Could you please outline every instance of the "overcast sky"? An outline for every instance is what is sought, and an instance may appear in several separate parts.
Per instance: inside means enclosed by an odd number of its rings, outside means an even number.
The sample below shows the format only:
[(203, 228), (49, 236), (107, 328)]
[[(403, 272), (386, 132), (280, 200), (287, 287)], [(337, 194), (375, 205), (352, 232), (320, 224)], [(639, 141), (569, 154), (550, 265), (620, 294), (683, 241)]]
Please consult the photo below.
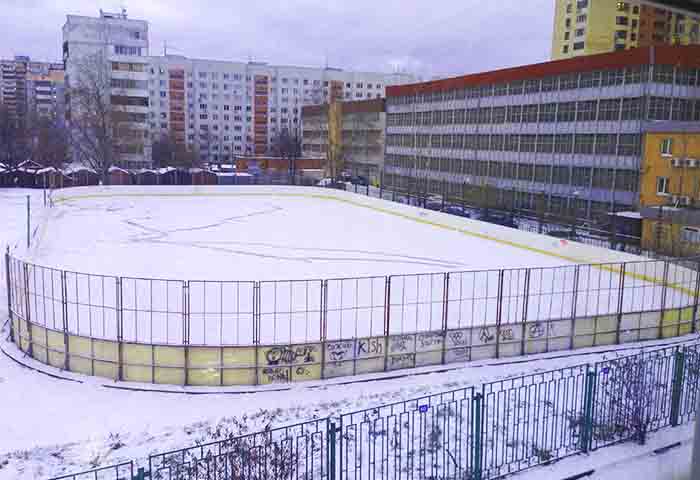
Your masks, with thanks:
[(169, 52), (188, 56), (226, 60), (254, 60), (282, 64), (317, 66), (328, 65), (348, 69), (388, 71), (400, 68), (425, 77), (455, 75), (543, 61), (549, 58), (554, 0), (287, 0), (281, 1), (237, 0), (0, 0), (0, 56), (28, 55), (35, 59), (55, 61), (61, 58), (61, 30), (66, 14), (97, 15), (99, 8), (117, 12), (123, 5), (131, 18), (148, 20), (150, 24), (151, 55), (161, 55), (165, 40), (169, 46)]

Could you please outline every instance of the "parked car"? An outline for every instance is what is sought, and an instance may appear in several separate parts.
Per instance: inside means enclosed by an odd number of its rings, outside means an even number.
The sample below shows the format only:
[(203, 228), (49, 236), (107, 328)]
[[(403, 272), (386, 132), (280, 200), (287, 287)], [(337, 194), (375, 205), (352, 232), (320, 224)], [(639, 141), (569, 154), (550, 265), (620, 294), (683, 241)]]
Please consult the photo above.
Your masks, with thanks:
[(445, 213), (467, 218), (471, 218), (471, 214), (462, 207), (457, 205), (447, 205), (442, 211)]
[(486, 213), (481, 215), (479, 219), (482, 221), (512, 228), (517, 228), (517, 225), (512, 214), (508, 214), (490, 211)]
[(369, 183), (367, 179), (361, 176), (356, 176), (351, 179), (351, 183), (358, 185), (364, 186), (368, 186)]

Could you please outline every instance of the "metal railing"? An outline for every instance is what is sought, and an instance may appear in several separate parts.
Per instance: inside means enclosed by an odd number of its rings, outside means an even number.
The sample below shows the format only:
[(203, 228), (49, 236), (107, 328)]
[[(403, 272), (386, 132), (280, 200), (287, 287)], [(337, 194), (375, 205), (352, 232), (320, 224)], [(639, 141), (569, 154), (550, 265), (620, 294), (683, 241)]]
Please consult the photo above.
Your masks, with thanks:
[(203, 385), (255, 384), (308, 380), (473, 360), (677, 336), (695, 331), (700, 284), (696, 260), (679, 265), (668, 261), (651, 260), (632, 262), (337, 279), (286, 281), (196, 281), (137, 278), (81, 273), (34, 265), (7, 255), (6, 260), (12, 338), (21, 349), (40, 361), (65, 369), (122, 380)]
[[(654, 348), (639, 354), (506, 379), (361, 410), (299, 424), (240, 436), (229, 432), (218, 432), (219, 440), (183, 449), (149, 456), (147, 464), (133, 478), (118, 475), (91, 477), (92, 472), (55, 478), (51, 480), (93, 478), (107, 480), (125, 479), (194, 480), (234, 479), (238, 480), (289, 479), (294, 478), (332, 480), (439, 478), (484, 480), (495, 479), (570, 456), (633, 440), (643, 444), (652, 432), (692, 422), (700, 385), (700, 346), (697, 342), (675, 347)], [(100, 472), (113, 472), (116, 467), (103, 467)]]

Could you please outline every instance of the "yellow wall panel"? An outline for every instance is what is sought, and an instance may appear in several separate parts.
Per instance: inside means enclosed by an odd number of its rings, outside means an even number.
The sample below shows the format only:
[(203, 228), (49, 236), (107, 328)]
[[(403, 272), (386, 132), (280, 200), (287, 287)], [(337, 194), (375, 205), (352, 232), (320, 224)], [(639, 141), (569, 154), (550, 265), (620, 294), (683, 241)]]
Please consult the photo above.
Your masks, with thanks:
[(211, 369), (212, 368), (219, 368), (221, 363), (221, 349), (216, 347), (190, 347), (188, 353), (188, 363), (190, 368), (196, 368), (198, 367)]
[(227, 367), (232, 366), (254, 366), (255, 364), (256, 351), (254, 347), (224, 347), (222, 364)]
[(562, 337), (560, 338), (550, 338), (548, 341), (548, 351), (550, 352), (559, 351), (570, 350), (571, 346), (571, 339)]
[(315, 380), (319, 380), (321, 377), (321, 365), (307, 365), (309, 366), (292, 367), (291, 371), (292, 375), (292, 382), (298, 382)]
[(118, 362), (118, 355), (119, 347), (117, 342), (108, 341), (102, 340), (93, 340), (93, 346), (94, 358), (97, 359), (104, 360), (108, 362)]
[(256, 374), (255, 369), (235, 369), (224, 369), (222, 373), (223, 373), (223, 385), (231, 386), (232, 385), (254, 385), (256, 382)]
[(595, 318), (589, 317), (584, 318), (577, 318), (575, 321), (575, 326), (574, 330), (575, 332), (575, 336), (586, 335), (592, 335), (595, 331)]
[(547, 344), (546, 340), (527, 340), (525, 346), (525, 350), (527, 354), (532, 354), (543, 353), (547, 351)]
[(598, 334), (603, 333), (616, 332), (618, 325), (617, 316), (611, 315), (606, 316), (596, 317), (596, 333)]
[(616, 333), (599, 333), (595, 335), (595, 346), (613, 345), (616, 344), (617, 337)]
[(629, 329), (620, 331), (620, 343), (630, 343), (639, 341), (640, 330), (636, 329)]
[(286, 383), (291, 382), (291, 367), (266, 367), (258, 369), (258, 378), (260, 384), (265, 385), (276, 383)]
[(62, 369), (65, 367), (65, 354), (61, 352), (57, 352), (49, 350), (48, 355), (49, 365)]
[(47, 340), (46, 335), (47, 337), (46, 329), (37, 325), (33, 324), (31, 325), (32, 337), (32, 342), (35, 346), (38, 345), (47, 346)]
[(680, 328), (679, 335), (682, 336), (692, 333), (692, 323), (685, 322), (687, 323), (682, 323), (680, 324)]
[(694, 308), (692, 307), (688, 307), (690, 308), (685, 308), (680, 310), (680, 321), (683, 322), (692, 322)]
[(94, 375), (105, 378), (116, 380), (118, 376), (118, 365), (114, 363), (104, 362), (96, 360), (92, 363), (94, 363)]
[(44, 347), (40, 345), (34, 344), (32, 350), (33, 358), (38, 361), (42, 363), (47, 363), (48, 361), (48, 352), (45, 347)]
[(152, 375), (152, 368), (149, 366), (135, 366), (127, 364), (123, 366), (123, 374), (124, 380), (129, 381), (144, 383), (152, 383), (153, 380)]
[(165, 346), (154, 346), (154, 361), (156, 366), (171, 367), (185, 367), (185, 347)]
[(646, 312), (641, 314), (640, 319), (640, 327), (643, 328), (654, 328), (654, 327), (658, 328), (660, 324), (661, 318), (661, 312), (657, 311), (653, 312)]
[(442, 363), (442, 351), (433, 351), (431, 352), (420, 352), (415, 354), (415, 366), (418, 367), (422, 366), (439, 365)]
[(188, 385), (201, 386), (219, 386), (221, 383), (221, 370), (217, 368), (189, 368), (188, 370), (187, 379)]
[(154, 370), (154, 383), (159, 384), (181, 385), (185, 385), (186, 377), (184, 368), (164, 368), (156, 367)]
[(644, 341), (647, 340), (654, 340), (659, 338), (659, 330), (658, 326), (653, 328), (640, 329), (639, 336), (640, 340)]
[(258, 349), (258, 361), (260, 367), (273, 367), (289, 365), (302, 365), (316, 363), (320, 363), (322, 356), (322, 344), (283, 345), (267, 347), (263, 346)]
[(324, 368), (323, 374), (324, 378), (334, 378), (344, 376), (352, 376), (354, 371), (354, 360), (346, 360), (348, 361), (330, 362), (326, 361)]
[(65, 334), (49, 330), (47, 331), (48, 339), (48, 345), (49, 349), (56, 351), (65, 351), (65, 342), (64, 335)]
[(574, 349), (582, 348), (586, 348), (590, 347), (594, 345), (594, 335), (576, 335), (574, 338)]
[(676, 309), (671, 309), (673, 310), (668, 310), (664, 311), (662, 318), (662, 326), (674, 325), (678, 323), (680, 315), (680, 310)]
[(662, 327), (662, 338), (667, 339), (665, 338), (670, 338), (678, 336), (679, 329), (679, 325), (677, 324), (673, 324), (675, 325), (671, 325)]
[(92, 353), (91, 340), (88, 338), (70, 335), (68, 336), (69, 354), (72, 355), (77, 355), (88, 358), (92, 358)]
[(140, 365), (152, 365), (152, 346), (148, 345), (132, 344), (123, 344), (123, 356), (125, 364), (133, 366)]
[(500, 344), (499, 349), (499, 357), (505, 358), (506, 357), (511, 357), (518, 356), (522, 354), (522, 342), (512, 343)]
[(487, 346), (483, 347), (477, 346), (473, 346), (471, 350), (471, 359), (472, 361), (485, 359), (489, 359), (496, 358), (496, 346), (495, 345), (491, 346)]
[(88, 358), (85, 358), (72, 355), (69, 354), (69, 367), (70, 371), (87, 375), (93, 375), (92, 360)]
[(620, 327), (622, 331), (623, 330), (638, 329), (640, 326), (640, 314), (636, 313), (630, 314), (623, 314)]
[(356, 360), (355, 370), (357, 375), (369, 373), (381, 372), (384, 371), (384, 358), (369, 358), (367, 359), (360, 359)]

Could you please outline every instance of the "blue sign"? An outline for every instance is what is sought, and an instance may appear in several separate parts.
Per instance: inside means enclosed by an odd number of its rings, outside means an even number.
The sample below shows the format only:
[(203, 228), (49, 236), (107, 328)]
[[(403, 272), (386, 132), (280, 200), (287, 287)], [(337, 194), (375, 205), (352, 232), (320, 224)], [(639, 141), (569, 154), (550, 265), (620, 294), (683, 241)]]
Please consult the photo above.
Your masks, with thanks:
[(422, 413), (426, 413), (428, 411), (429, 407), (428, 405), (421, 405), (419, 408), (419, 412)]

